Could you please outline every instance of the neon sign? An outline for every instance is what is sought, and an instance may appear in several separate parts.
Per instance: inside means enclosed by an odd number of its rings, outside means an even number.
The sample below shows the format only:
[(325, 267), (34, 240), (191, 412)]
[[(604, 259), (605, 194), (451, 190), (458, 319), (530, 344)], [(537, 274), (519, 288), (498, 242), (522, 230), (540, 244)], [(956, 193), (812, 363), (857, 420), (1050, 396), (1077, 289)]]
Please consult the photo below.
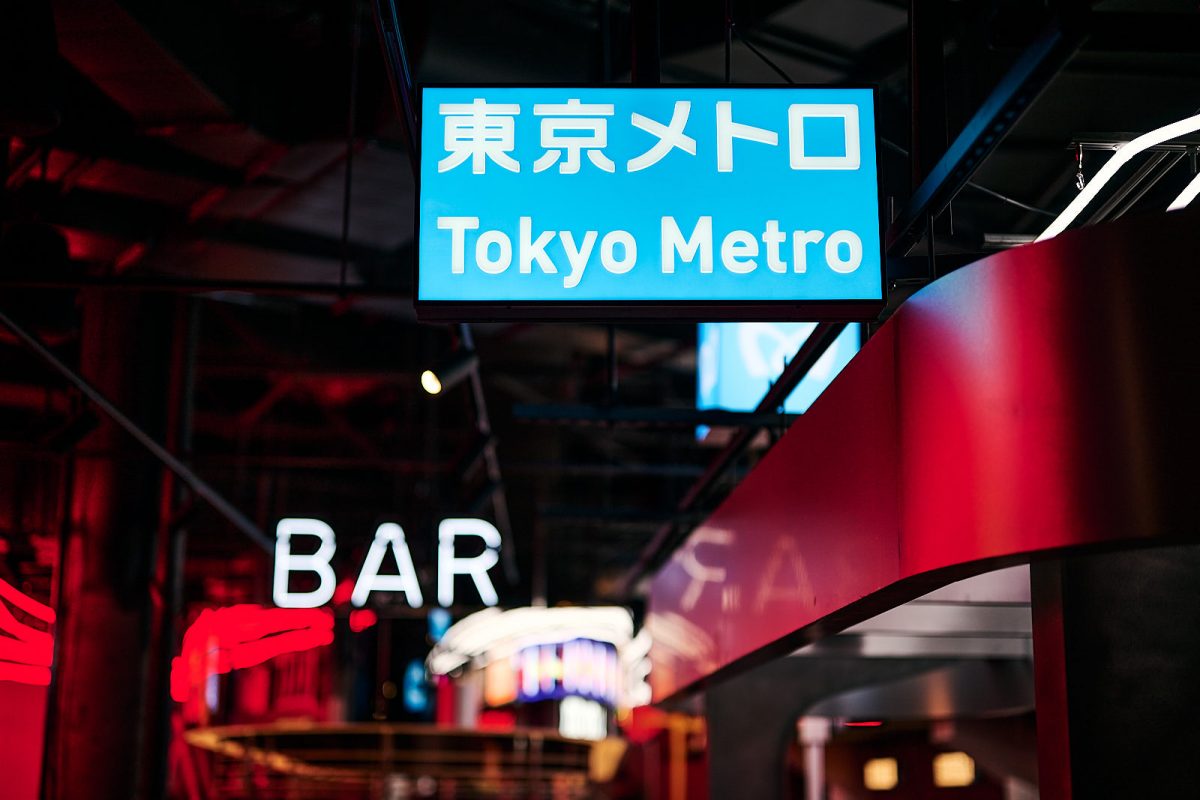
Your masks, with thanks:
[(532, 702), (569, 697), (580, 697), (598, 701), (616, 707), (619, 691), (619, 661), (616, 647), (609, 643), (580, 639), (566, 642), (528, 646), (508, 657), (495, 660), (485, 668), (485, 703), (496, 707), (513, 701)]
[(48, 626), (55, 622), (56, 615), (53, 609), (27, 596), (4, 581), (0, 579), (0, 680), (5, 680), (39, 686), (49, 685), (53, 651), (53, 637), (49, 632), (40, 630), (17, 619), (9, 606)]
[[(334, 597), (336, 578), (331, 563), (336, 551), (336, 537), (331, 527), (323, 521), (310, 518), (287, 518), (277, 524), (273, 587), (273, 600), (280, 608), (315, 608), (327, 603)], [(500, 534), (493, 525), (483, 520), (470, 518), (453, 518), (440, 521), (438, 532), (437, 602), (447, 608), (455, 603), (454, 577), (461, 575), (470, 576), (484, 606), (495, 606), (499, 598), (487, 571), (499, 562)], [(424, 603), (424, 596), (403, 530), (397, 523), (384, 523), (378, 527), (355, 583), (350, 603), (358, 608), (364, 606), (373, 591), (400, 592), (412, 608), (420, 608)], [(307, 572), (317, 576), (318, 586), (310, 591), (291, 591), (289, 578), (293, 572)], [(478, 555), (467, 557), (457, 555), (457, 541), (464, 537), (477, 538), (485, 547)], [(316, 538), (318, 544), (314, 553), (301, 554), (293, 553), (292, 540), (298, 537)], [(389, 550), (398, 566), (397, 574), (379, 574), (384, 560)]]
[(172, 660), (170, 683), (172, 698), (178, 702), (186, 702), (193, 687), (205, 686), (211, 677), (260, 664), (284, 653), (300, 652), (333, 643), (333, 614), (323, 609), (264, 608), (250, 603), (224, 608), (204, 610), (185, 632), (180, 656)]
[(423, 91), (417, 307), (423, 317), (479, 314), (517, 316), (549, 308), (580, 310), (645, 305), (692, 309), (705, 318), (748, 319), (747, 306), (767, 306), (755, 318), (771, 318), (786, 303), (789, 318), (826, 317), (852, 318), (883, 300), (873, 90), (862, 88), (540, 87), (472, 88), (427, 87)]

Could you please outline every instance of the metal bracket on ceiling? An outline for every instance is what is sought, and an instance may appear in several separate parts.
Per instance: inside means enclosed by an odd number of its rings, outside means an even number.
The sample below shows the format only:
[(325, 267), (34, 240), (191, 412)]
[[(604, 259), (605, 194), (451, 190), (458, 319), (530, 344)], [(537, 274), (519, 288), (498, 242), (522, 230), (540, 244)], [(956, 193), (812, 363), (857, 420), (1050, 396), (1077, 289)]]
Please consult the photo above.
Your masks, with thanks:
[(394, 101), (404, 123), (407, 135), (411, 167), (415, 178), (419, 171), (420, 142), (416, 108), (413, 96), (415, 90), (407, 52), (395, 0), (372, 0), (372, 11), (381, 42), (388, 77)]
[(1045, 87), (1080, 47), (1086, 37), (1074, 19), (1052, 23), (1021, 55), (926, 176), (888, 230), (885, 239), (886, 252), (893, 256), (903, 256), (919, 239), (927, 219), (940, 213), (970, 179), (980, 164), (999, 144)]

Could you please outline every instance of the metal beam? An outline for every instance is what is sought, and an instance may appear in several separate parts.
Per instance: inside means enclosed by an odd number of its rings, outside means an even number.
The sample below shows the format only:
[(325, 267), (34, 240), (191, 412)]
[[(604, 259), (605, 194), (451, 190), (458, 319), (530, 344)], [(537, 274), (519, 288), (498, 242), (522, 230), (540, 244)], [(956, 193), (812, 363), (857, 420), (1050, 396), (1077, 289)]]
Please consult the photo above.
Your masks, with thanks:
[[(792, 391), (843, 331), (846, 323), (820, 323), (812, 332), (759, 403), (754, 413), (764, 414), (781, 406)], [(758, 433), (760, 427), (743, 427), (713, 460), (704, 473), (688, 490), (677, 506), (677, 513), (684, 516), (693, 512), (699, 501), (725, 473)], [(619, 592), (628, 595), (641, 578), (662, 563), (688, 531), (680, 532), (675, 522), (668, 522), (660, 527), (638, 557), (637, 561), (621, 578)]]
[[(10, 195), (19, 206), (29, 205), (50, 223), (142, 241), (153, 241), (176, 230), (186, 238), (242, 245), (309, 257), (341, 260), (343, 247), (340, 238), (258, 220), (238, 218), (209, 218), (193, 221), (187, 219), (185, 210), (172, 208), (150, 201), (92, 189), (76, 188), (63, 195), (55, 185), (28, 184)], [(348, 250), (350, 261), (361, 267), (393, 267), (399, 260), (411, 258), (411, 243), (391, 250), (351, 241)], [(411, 278), (408, 269), (396, 269), (404, 279), (401, 285), (408, 286)]]
[(738, 412), (716, 409), (577, 405), (569, 404), (515, 404), (513, 408), (513, 418), (527, 422), (563, 425), (622, 425), (656, 427), (693, 427), (701, 425), (713, 427), (740, 427), (749, 426), (759, 428), (791, 423), (796, 415), (782, 414), (776, 411), (758, 412)]
[(415, 178), (419, 172), (420, 138), (414, 98), (414, 84), (395, 0), (373, 0), (372, 9), (377, 30), (380, 37), (389, 83), (397, 111), (404, 123), (408, 141), (409, 161)]
[(359, 285), (352, 283), (345, 287), (336, 281), (322, 282), (304, 282), (183, 278), (153, 275), (133, 277), (82, 276), (68, 279), (53, 279), (36, 276), (0, 277), (0, 289), (9, 290), (21, 289), (72, 290), (91, 289), (122, 292), (135, 291), (190, 294), (239, 293), (269, 296), (335, 296), (346, 299), (382, 299), (411, 300), (411, 290), (407, 288), (394, 288)]
[(1078, 49), (1085, 37), (1073, 20), (1059, 20), (1049, 26), (1021, 55), (915, 190), (908, 203), (888, 230), (885, 241), (887, 255), (902, 256), (920, 239), (926, 220), (939, 214), (971, 178), (978, 166), (995, 149), (1049, 82)]
[(62, 361), (43, 343), (0, 310), (0, 325), (9, 329), (18, 339), (62, 376), (178, 477), (225, 519), (268, 553), (274, 551), (274, 542), (251, 520), (166, 448), (129, 418), (88, 381)]
[[(477, 365), (470, 370), (468, 377), (475, 413), (477, 434), (487, 441), (482, 451), (489, 487), (493, 487), (488, 493), (495, 517), (496, 526), (507, 546), (501, 549), (502, 564), (508, 584), (514, 585), (519, 581), (519, 573), (513, 539), (513, 534), (505, 490), (491, 425), (480, 371)], [(459, 327), (464, 349), (471, 353), (476, 350), (470, 324), (462, 323)]]

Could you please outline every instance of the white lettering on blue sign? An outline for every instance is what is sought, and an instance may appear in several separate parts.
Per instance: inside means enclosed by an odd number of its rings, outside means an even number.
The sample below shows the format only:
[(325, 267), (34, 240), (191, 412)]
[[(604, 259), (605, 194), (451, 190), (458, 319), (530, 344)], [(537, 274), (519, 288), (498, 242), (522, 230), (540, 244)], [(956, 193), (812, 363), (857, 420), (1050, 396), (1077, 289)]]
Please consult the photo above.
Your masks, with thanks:
[(561, 89), (553, 88), (435, 89), (425, 89), (426, 118), (422, 139), (418, 300), (485, 302), (579, 300), (750, 301), (879, 300), (882, 296), (873, 96), (865, 89)]

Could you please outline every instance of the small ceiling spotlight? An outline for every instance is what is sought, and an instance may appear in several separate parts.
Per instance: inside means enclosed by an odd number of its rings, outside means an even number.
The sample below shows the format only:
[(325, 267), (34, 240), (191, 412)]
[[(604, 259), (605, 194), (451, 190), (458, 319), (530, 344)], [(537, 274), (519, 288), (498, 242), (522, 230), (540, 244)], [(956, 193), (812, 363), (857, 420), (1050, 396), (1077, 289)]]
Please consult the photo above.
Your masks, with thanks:
[(455, 386), (470, 374), (478, 365), (478, 356), (472, 351), (459, 351), (432, 369), (428, 369), (422, 372), (420, 380), (424, 390), (431, 395), (436, 395)]

